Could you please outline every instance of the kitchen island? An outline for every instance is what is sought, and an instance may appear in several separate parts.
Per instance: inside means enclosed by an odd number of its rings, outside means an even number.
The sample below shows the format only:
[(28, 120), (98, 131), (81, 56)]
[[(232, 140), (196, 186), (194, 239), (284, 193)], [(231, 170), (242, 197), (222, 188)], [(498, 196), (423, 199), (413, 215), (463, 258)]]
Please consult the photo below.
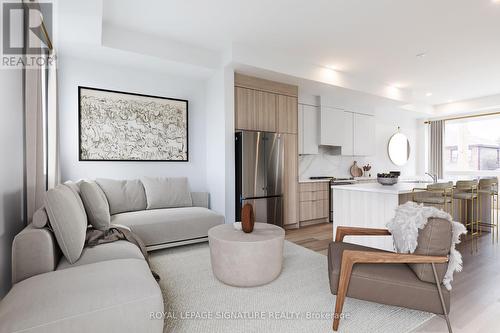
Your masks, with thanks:
[[(413, 199), (413, 188), (425, 190), (427, 183), (422, 182), (400, 182), (391, 186), (385, 186), (378, 183), (363, 183), (357, 184), (332, 186), (333, 230), (334, 239), (337, 226), (367, 227), (365, 228), (386, 228), (386, 224), (394, 217), (395, 209), (400, 205)], [(347, 242), (393, 251), (392, 236), (346, 236), (345, 241)], [(482, 221), (486, 223), (490, 223), (491, 209), (491, 199), (489, 195), (481, 195), (481, 201)], [(456, 199), (453, 206), (454, 208), (453, 215), (455, 220), (459, 220), (458, 206)], [(418, 191), (415, 195), (427, 195), (425, 191)], [(468, 211), (471, 212), (472, 208), (469, 202), (469, 207)], [(463, 209), (463, 214), (465, 217), (465, 212)], [(485, 228), (484, 231), (490, 231)]]
[[(371, 228), (386, 228), (386, 224), (394, 217), (395, 209), (401, 204), (411, 199), (411, 196), (414, 188), (425, 188), (426, 184), (422, 183), (405, 183), (401, 182), (391, 186), (385, 186), (378, 183), (363, 183), (357, 184), (332, 186), (333, 227), (334, 237), (338, 226), (351, 226)], [(346, 236), (345, 241), (351, 243), (378, 248), (391, 251), (393, 250), (392, 236)]]

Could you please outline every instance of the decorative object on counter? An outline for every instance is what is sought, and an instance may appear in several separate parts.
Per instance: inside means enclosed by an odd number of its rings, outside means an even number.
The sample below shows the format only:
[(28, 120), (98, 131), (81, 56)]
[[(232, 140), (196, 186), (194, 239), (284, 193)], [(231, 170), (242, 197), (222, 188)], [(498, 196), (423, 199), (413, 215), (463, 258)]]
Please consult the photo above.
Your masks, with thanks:
[[(367, 177), (366, 173), (370, 171), (372, 167), (371, 166), (369, 163), (368, 164), (362, 167), (363, 171), (363, 177)], [(368, 174), (368, 177), (371, 177), (371, 174)]]
[(354, 161), (354, 162), (350, 169), (350, 173), (352, 177), (362, 177), (363, 173), (363, 170), (357, 165), (357, 161)]
[(410, 156), (411, 147), (408, 139), (405, 134), (400, 133), (400, 128), (399, 126), (397, 132), (391, 136), (389, 140), (388, 147), (388, 154), (391, 160), (394, 164), (398, 166), (402, 166), (406, 164)]
[(393, 185), (397, 183), (399, 175), (391, 172), (392, 173), (378, 173), (377, 176), (377, 181), (382, 185)]
[(243, 206), (241, 215), (242, 223), (241, 221), (242, 230), (246, 233), (250, 233), (253, 231), (255, 222), (255, 217), (252, 205), (247, 203)]

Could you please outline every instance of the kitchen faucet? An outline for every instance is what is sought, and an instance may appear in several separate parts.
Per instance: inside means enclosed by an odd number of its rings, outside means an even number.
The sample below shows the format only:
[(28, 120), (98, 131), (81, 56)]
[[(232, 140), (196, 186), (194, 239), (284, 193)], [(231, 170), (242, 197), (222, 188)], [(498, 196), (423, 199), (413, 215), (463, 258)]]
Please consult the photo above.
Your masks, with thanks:
[(430, 176), (433, 180), (433, 183), (437, 183), (438, 176), (436, 175), (434, 175), (428, 172), (425, 173), (425, 174)]

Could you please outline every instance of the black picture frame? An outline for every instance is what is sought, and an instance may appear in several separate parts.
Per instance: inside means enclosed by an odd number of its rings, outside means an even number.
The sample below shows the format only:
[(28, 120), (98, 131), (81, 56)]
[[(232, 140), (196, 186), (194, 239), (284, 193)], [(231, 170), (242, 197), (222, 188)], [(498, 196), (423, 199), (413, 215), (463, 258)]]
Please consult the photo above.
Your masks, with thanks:
[[(97, 88), (85, 86), (78, 86), (78, 160), (84, 162), (189, 162), (189, 100), (181, 99), (159, 96), (135, 93), (106, 89)], [(186, 113), (185, 117), (186, 121), (185, 127), (186, 139), (186, 158), (181, 160), (179, 159), (169, 159), (171, 160), (163, 159), (94, 159), (82, 158), (82, 114), (81, 110), (82, 104), (81, 105), (82, 90), (91, 90), (113, 94), (122, 94), (142, 97), (167, 100), (185, 103)]]

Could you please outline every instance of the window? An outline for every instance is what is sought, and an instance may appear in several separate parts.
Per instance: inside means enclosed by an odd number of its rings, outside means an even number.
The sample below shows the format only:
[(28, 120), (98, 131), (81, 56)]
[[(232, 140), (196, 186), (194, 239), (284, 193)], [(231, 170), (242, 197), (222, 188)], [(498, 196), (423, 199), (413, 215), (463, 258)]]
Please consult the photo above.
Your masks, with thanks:
[(444, 145), (444, 173), (449, 176), (458, 175), (472, 175), (479, 176), (500, 174), (500, 115), (469, 118), (456, 120), (448, 120), (445, 122)]

